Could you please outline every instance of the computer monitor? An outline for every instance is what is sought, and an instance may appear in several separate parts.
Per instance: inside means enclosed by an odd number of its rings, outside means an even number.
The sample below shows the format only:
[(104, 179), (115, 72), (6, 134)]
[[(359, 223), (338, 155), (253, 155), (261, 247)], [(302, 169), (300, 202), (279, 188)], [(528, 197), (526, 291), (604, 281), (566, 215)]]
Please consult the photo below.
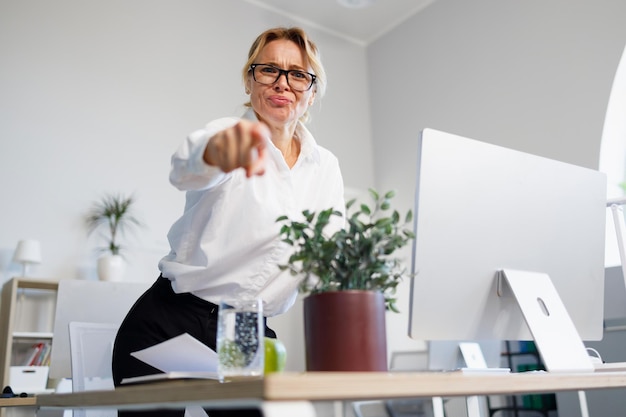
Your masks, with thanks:
[(603, 333), (604, 261), (606, 205), (606, 176), (594, 170), (431, 129), (425, 129), (419, 138), (415, 203), (415, 237), (413, 250), (409, 326), (409, 337), (422, 340), (534, 340), (517, 301), (510, 293), (498, 295), (498, 272), (502, 270), (529, 271), (548, 275), (582, 340), (600, 340)]

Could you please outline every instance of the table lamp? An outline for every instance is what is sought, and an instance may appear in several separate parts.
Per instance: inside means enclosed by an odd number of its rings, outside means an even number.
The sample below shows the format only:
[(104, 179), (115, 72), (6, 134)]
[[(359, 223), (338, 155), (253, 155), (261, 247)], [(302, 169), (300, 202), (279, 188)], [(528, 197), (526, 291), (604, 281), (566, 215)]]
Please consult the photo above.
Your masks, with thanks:
[(35, 240), (19, 240), (16, 250), (13, 257), (13, 262), (21, 263), (23, 267), (22, 276), (26, 276), (28, 264), (37, 264), (41, 263), (41, 246), (39, 241)]

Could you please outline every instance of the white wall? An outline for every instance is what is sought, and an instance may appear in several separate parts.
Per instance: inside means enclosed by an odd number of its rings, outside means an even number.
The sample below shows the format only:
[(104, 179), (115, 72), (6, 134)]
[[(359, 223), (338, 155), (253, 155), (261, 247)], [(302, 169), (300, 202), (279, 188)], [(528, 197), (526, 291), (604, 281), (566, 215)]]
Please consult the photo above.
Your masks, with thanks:
[[(368, 47), (368, 58), (377, 187), (383, 190), (393, 188), (399, 191), (397, 202), (400, 207), (411, 208), (414, 189), (416, 142), (421, 129), (429, 127), (592, 168), (597, 168), (603, 124), (611, 86), (626, 40), (626, 2), (611, 0), (525, 0), (438, 0)], [(408, 283), (404, 284), (400, 301), (401, 315), (388, 314), (389, 349), (409, 349), (416, 345), (406, 337), (408, 314)], [(462, 216), (462, 202), (458, 209)]]
[[(36, 276), (95, 279), (95, 238), (87, 240), (81, 219), (92, 202), (105, 192), (136, 192), (138, 214), (148, 226), (131, 242), (129, 280), (153, 280), (157, 275), (156, 263), (166, 250), (166, 231), (182, 210), (183, 196), (167, 183), (170, 155), (185, 135), (214, 117), (237, 114), (244, 99), (239, 73), (252, 38), (269, 26), (295, 23), (239, 0), (220, 1), (114, 0), (106, 2), (71, 0), (0, 0), (0, 175), (3, 187), (0, 212), (0, 270), (4, 281), (21, 270), (9, 261), (18, 239), (30, 237), (42, 240), (44, 263), (33, 270)], [(626, 3), (618, 0), (525, 0), (439, 0), (365, 49), (305, 26), (320, 46), (330, 79), (328, 94), (315, 113), (311, 127), (320, 143), (336, 153), (341, 162), (347, 187), (364, 189), (374, 184), (381, 190), (397, 189), (399, 209), (411, 208), (414, 183), (415, 140), (421, 128), (432, 127), (591, 167), (597, 167), (599, 140), (611, 83), (626, 39)], [(302, 364), (300, 307), (273, 321), (289, 346), (291, 369), (302, 369)], [(420, 345), (407, 339), (408, 285), (400, 293), (401, 315), (388, 315), (389, 350), (409, 349)]]
[[(245, 97), (240, 75), (250, 44), (259, 33), (269, 27), (297, 23), (239, 0), (219, 1), (122, 0), (100, 1), (66, 0), (0, 0), (0, 176), (3, 188), (0, 209), (0, 283), (21, 272), (20, 266), (10, 261), (18, 239), (33, 238), (42, 241), (43, 264), (31, 269), (33, 277), (96, 279), (94, 249), (102, 244), (95, 236), (87, 238), (82, 219), (93, 202), (107, 192), (136, 193), (136, 214), (147, 226), (129, 239), (127, 280), (152, 281), (158, 276), (157, 262), (167, 251), (166, 232), (182, 211), (184, 195), (168, 184), (169, 158), (184, 137), (213, 118), (241, 114)], [(310, 127), (319, 142), (339, 157), (347, 186), (365, 189), (373, 184), (373, 162), (367, 93), (364, 48), (304, 26), (321, 49), (329, 80), (327, 95), (316, 105)], [(282, 318), (278, 330), (286, 340), (302, 324), (296, 319)], [(301, 347), (294, 348), (289, 365), (301, 363)], [(359, 149), (358, 158), (353, 158), (352, 149)]]

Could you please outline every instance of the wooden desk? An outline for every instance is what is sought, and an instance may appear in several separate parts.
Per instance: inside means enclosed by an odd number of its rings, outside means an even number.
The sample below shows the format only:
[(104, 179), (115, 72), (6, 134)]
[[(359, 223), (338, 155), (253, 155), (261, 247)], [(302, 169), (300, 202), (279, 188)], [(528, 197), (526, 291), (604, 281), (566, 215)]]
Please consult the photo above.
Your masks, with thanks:
[(222, 383), (210, 380), (195, 380), (171, 381), (124, 387), (111, 391), (96, 391), (60, 394), (45, 394), (37, 397), (37, 407), (74, 408), (142, 408), (175, 407), (189, 405), (201, 405), (215, 407), (245, 407), (258, 405), (264, 401), (321, 401), (461, 396), (497, 394), (514, 394), (586, 390), (612, 388), (626, 388), (626, 372), (571, 374), (559, 374), (540, 372), (501, 374), (465, 374), (458, 372), (375, 373), (286, 373), (272, 374), (263, 379)]
[(0, 398), (0, 408), (7, 407), (33, 407), (37, 406), (36, 397), (16, 397), (12, 398)]

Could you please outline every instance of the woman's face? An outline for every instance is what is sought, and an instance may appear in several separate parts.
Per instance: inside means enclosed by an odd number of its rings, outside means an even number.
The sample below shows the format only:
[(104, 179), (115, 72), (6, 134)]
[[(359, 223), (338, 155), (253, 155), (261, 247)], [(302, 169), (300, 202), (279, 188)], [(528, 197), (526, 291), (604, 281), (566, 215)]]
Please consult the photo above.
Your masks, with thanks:
[[(302, 92), (293, 90), (287, 82), (286, 75), (282, 74), (275, 83), (268, 85), (261, 84), (255, 81), (250, 72), (247, 81), (247, 86), (250, 93), (250, 99), (252, 107), (260, 119), (272, 127), (281, 128), (296, 123), (313, 102), (315, 95), (315, 85), (308, 90)], [(287, 40), (274, 40), (267, 44), (257, 58), (255, 64), (268, 64), (284, 70), (299, 70), (307, 72), (312, 72), (308, 65), (304, 54), (294, 42)]]

